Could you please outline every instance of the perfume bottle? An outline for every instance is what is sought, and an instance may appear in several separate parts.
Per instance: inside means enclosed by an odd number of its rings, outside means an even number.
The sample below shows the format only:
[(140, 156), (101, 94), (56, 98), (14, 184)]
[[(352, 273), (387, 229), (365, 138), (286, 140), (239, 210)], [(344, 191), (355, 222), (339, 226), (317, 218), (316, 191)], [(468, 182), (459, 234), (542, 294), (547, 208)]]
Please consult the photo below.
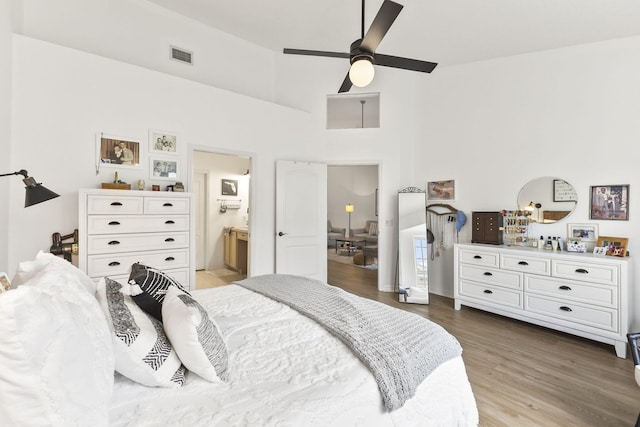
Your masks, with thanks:
[(558, 249), (558, 241), (556, 237), (554, 236), (552, 239), (552, 250), (557, 251)]
[(538, 249), (543, 250), (545, 246), (545, 241), (543, 236), (541, 235), (538, 241)]

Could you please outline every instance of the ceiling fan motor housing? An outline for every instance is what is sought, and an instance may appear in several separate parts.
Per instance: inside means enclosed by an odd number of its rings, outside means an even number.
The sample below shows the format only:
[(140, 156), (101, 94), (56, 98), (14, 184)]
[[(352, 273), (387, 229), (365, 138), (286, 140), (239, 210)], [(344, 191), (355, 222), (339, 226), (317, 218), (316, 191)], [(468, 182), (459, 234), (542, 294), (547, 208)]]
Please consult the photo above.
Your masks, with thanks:
[(373, 53), (364, 51), (360, 47), (363, 39), (358, 39), (352, 43), (350, 49), (350, 63), (352, 64), (356, 61), (361, 59), (365, 59), (369, 60), (373, 64), (375, 64)]

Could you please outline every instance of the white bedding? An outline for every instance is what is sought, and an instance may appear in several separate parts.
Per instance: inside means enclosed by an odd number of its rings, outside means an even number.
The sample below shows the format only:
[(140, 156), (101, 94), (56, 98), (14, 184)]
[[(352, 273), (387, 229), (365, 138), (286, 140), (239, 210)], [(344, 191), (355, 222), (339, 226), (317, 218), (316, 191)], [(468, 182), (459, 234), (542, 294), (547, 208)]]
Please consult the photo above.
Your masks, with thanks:
[(346, 346), (314, 322), (286, 306), (235, 285), (192, 292), (193, 296), (204, 306), (219, 325), (227, 343), (229, 355), (229, 383), (213, 384), (189, 372), (186, 384), (180, 389), (149, 388), (135, 383), (117, 373), (109, 416), (111, 426), (154, 426), (159, 425), (206, 426), (469, 426), (478, 424), (477, 409), (461, 356), (443, 364), (426, 379), (413, 397), (399, 410), (386, 413), (374, 377)]

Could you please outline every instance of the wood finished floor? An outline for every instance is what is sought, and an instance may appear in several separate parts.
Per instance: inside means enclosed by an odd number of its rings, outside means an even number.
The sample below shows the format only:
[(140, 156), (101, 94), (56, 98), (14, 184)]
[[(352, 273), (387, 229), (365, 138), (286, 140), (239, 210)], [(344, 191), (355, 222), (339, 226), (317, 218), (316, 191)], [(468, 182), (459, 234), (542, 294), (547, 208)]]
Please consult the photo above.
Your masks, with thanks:
[(329, 262), (328, 282), (358, 295), (385, 303), (423, 316), (441, 325), (457, 338), (462, 345), (464, 361), (480, 414), (480, 426), (549, 426), (634, 426), (640, 407), (640, 390), (633, 378), (633, 361), (616, 357), (613, 346), (603, 344), (466, 307), (459, 311), (454, 310), (453, 300), (432, 294), (429, 305), (402, 304), (397, 301), (396, 294), (377, 291), (376, 281), (366, 274), (367, 270)]

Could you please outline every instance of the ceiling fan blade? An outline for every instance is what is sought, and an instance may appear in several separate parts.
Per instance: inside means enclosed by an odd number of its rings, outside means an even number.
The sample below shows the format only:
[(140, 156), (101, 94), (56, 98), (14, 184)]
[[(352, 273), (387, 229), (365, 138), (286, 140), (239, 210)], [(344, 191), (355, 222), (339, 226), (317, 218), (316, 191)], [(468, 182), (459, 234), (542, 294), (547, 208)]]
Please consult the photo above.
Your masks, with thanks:
[(385, 0), (373, 21), (364, 38), (359, 48), (367, 52), (373, 53), (399, 14), (403, 7), (402, 5), (389, 0)]
[(294, 49), (284, 48), (283, 51), (284, 54), (293, 54), (300, 55), (317, 56), (328, 57), (343, 58), (350, 59), (350, 53), (333, 52), (321, 51), (310, 50)]
[(374, 60), (376, 65), (384, 66), (421, 72), (430, 73), (438, 64), (436, 63), (407, 58), (388, 55), (380, 54), (374, 54)]
[(339, 93), (349, 92), (350, 88), (352, 87), (352, 83), (350, 79), (348, 72), (338, 92)]

